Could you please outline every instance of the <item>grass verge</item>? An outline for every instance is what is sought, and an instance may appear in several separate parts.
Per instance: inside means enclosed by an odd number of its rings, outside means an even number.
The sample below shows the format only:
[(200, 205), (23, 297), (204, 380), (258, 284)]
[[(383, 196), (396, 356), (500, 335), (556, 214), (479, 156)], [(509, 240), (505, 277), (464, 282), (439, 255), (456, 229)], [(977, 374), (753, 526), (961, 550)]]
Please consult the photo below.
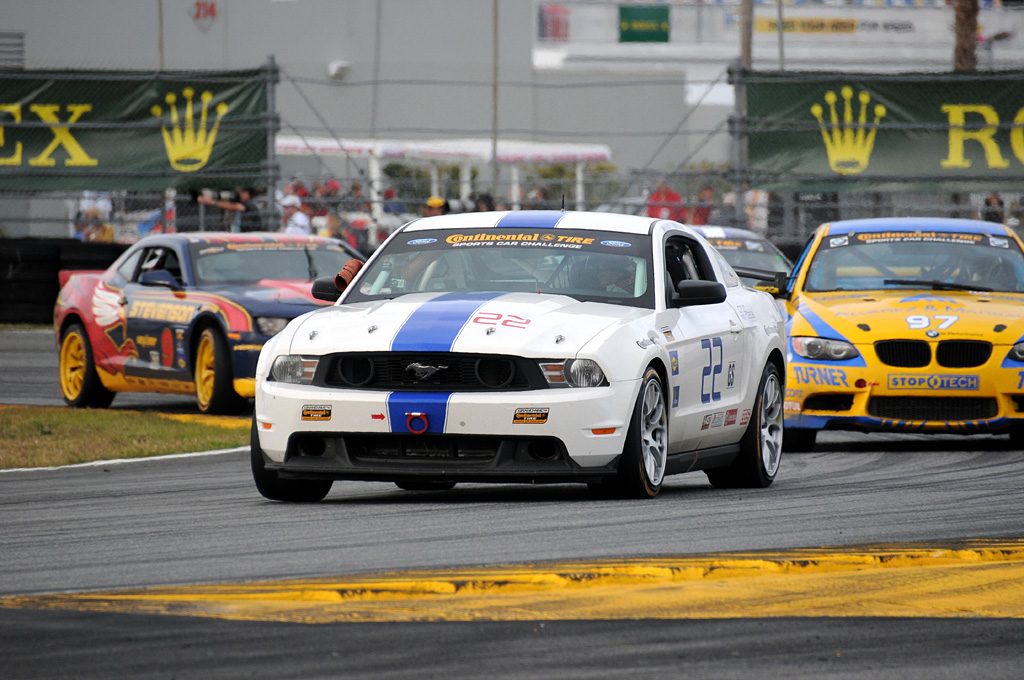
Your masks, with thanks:
[(59, 466), (101, 460), (148, 457), (178, 453), (234, 448), (247, 445), (249, 440), (250, 417), (246, 416), (233, 417), (163, 414), (153, 412), (49, 407), (0, 406), (0, 469)]

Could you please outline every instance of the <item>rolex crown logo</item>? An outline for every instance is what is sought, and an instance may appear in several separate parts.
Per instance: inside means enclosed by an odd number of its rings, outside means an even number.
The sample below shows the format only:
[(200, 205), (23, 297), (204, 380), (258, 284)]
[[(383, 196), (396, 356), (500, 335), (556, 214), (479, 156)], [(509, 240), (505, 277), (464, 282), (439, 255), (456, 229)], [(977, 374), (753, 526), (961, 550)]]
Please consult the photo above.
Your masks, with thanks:
[[(223, 102), (216, 106), (216, 117), (211, 130), (207, 130), (209, 105), (214, 95), (208, 90), (201, 95), (201, 109), (198, 126), (196, 126), (193, 103), (194, 92), (193, 88), (185, 88), (182, 92), (184, 99), (184, 122), (183, 126), (176, 106), (177, 96), (173, 93), (166, 94), (165, 101), (169, 105), (171, 129), (164, 123), (161, 128), (168, 160), (174, 169), (184, 172), (192, 172), (200, 169), (207, 164), (214, 145), (220, 121), (228, 110), (228, 104)], [(163, 113), (161, 105), (154, 105), (151, 110), (152, 114), (163, 121)]]
[(858, 118), (854, 120), (852, 100), (853, 96), (853, 89), (847, 85), (840, 90), (843, 100), (843, 116), (840, 122), (836, 106), (837, 97), (834, 91), (827, 91), (824, 98), (830, 109), (830, 123), (826, 124), (823, 118), (824, 108), (819, 104), (814, 104), (811, 108), (811, 113), (817, 118), (828, 156), (830, 168), (834, 171), (843, 175), (860, 173), (867, 168), (873, 148), (878, 124), (886, 112), (886, 108), (881, 104), (874, 106), (874, 122), (868, 125), (867, 116), (870, 94), (862, 90), (859, 95), (860, 108)]

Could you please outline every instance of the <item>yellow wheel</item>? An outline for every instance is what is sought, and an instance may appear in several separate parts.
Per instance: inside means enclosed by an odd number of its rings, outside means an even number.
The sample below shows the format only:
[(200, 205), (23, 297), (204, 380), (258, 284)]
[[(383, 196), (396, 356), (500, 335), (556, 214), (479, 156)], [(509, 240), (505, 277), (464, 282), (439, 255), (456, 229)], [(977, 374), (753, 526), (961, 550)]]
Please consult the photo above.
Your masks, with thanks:
[(218, 331), (212, 328), (207, 328), (202, 331), (194, 356), (194, 377), (197, 406), (202, 413), (237, 413), (243, 400), (234, 392), (230, 353), (226, 341)]
[(95, 407), (102, 408), (108, 406), (115, 395), (103, 386), (96, 371), (86, 331), (81, 324), (76, 323), (69, 326), (62, 335), (59, 356), (59, 377), (61, 389), (64, 400), (68, 405), (78, 407)]

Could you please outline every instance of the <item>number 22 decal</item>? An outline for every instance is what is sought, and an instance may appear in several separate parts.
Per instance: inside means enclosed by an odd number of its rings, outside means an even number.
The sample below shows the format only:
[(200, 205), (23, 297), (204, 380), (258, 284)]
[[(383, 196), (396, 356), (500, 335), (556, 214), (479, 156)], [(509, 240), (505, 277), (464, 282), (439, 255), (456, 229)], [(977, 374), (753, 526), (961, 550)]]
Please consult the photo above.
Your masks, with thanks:
[[(707, 403), (721, 400), (721, 392), (716, 389), (716, 379), (723, 371), (723, 346), (720, 336), (709, 339), (702, 339), (701, 347), (708, 350), (708, 363), (702, 368), (701, 393), (701, 403)], [(717, 350), (717, 361), (715, 355)], [(710, 385), (708, 380), (710, 376)]]
[(515, 315), (504, 315), (500, 313), (488, 312), (482, 312), (473, 319), (474, 323), (486, 325), (501, 325), (506, 327), (523, 329), (530, 323), (530, 319), (526, 319)]

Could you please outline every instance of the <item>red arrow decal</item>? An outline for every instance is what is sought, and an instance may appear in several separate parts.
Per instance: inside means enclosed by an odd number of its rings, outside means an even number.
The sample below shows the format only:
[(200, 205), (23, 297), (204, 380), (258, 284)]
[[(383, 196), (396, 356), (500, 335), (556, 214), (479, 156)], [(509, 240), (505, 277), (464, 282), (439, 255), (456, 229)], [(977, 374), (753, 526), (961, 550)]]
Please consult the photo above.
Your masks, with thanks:
[(372, 413), (371, 418), (375, 420), (384, 420), (386, 416), (385, 416), (384, 412), (379, 414), (373, 414)]

